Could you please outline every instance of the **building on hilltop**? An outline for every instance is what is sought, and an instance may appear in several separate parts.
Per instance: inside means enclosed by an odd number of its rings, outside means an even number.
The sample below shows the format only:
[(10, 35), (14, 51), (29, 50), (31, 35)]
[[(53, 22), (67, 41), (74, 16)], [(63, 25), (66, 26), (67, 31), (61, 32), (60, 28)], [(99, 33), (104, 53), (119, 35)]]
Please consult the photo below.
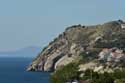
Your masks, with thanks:
[(124, 56), (125, 58), (125, 55), (123, 51), (123, 50), (117, 48), (113, 49), (115, 48), (107, 49), (109, 48), (105, 48), (99, 53), (98, 57), (100, 58), (98, 60), (101, 62), (108, 63), (109, 64), (115, 62), (115, 63), (119, 63), (122, 59)]
[(124, 29), (125, 29), (125, 24), (121, 24), (121, 28)]

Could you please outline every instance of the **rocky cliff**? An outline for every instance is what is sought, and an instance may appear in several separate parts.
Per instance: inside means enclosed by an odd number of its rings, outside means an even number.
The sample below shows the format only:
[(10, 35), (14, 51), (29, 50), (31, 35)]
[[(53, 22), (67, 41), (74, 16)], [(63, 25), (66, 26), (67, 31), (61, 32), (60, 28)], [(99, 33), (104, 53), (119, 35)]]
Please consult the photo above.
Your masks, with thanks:
[(53, 71), (62, 67), (70, 63), (75, 61), (79, 61), (81, 53), (82, 53), (89, 56), (86, 57), (89, 57), (88, 61), (92, 61), (90, 60), (96, 58), (98, 53), (104, 48), (111, 48), (116, 47), (124, 49), (125, 47), (125, 29), (124, 22), (121, 20), (117, 20), (119, 21), (113, 21), (102, 24), (90, 26), (75, 25), (70, 27), (66, 28), (66, 30), (51, 42), (49, 44), (33, 61), (30, 65), (27, 70), (30, 71)]

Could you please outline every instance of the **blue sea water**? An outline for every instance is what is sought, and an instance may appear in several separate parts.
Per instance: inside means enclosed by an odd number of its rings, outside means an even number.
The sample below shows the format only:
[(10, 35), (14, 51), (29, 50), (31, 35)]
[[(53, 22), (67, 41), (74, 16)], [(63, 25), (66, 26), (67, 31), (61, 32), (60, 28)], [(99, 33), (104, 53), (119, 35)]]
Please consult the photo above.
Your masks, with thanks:
[(50, 83), (49, 80), (49, 76), (50, 74), (46, 72), (28, 72), (26, 71), (26, 67), (27, 67), (30, 62), (31, 64), (32, 59), (30, 58), (0, 58), (0, 83)]

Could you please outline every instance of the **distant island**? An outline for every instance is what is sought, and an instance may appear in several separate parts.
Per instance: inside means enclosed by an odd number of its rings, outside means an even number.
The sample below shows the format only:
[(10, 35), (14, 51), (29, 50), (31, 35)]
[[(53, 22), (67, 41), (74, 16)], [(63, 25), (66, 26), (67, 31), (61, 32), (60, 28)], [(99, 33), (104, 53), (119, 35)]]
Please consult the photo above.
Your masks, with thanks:
[(121, 20), (116, 20), (118, 21), (113, 21), (102, 24), (88, 26), (82, 25), (76, 25), (66, 28), (66, 30), (51, 42), (42, 51), (33, 61), (27, 69), (27, 71), (42, 71), (53, 72), (51, 76), (51, 82), (54, 83), (104, 83), (125, 83), (125, 22)]
[(13, 51), (1, 52), (0, 53), (0, 57), (31, 57), (32, 58), (39, 54), (42, 48), (40, 47), (32, 46), (28, 46), (30, 47), (26, 47), (18, 50)]

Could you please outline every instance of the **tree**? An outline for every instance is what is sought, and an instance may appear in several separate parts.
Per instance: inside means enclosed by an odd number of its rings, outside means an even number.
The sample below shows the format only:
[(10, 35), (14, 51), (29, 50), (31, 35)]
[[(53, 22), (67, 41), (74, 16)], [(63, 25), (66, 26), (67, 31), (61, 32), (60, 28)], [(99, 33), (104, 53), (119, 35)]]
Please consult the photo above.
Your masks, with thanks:
[(71, 63), (67, 65), (62, 68), (62, 69), (56, 71), (56, 73), (55, 71), (51, 77), (51, 82), (54, 83), (66, 83), (64, 82), (68, 80), (79, 79), (78, 65), (75, 63)]

